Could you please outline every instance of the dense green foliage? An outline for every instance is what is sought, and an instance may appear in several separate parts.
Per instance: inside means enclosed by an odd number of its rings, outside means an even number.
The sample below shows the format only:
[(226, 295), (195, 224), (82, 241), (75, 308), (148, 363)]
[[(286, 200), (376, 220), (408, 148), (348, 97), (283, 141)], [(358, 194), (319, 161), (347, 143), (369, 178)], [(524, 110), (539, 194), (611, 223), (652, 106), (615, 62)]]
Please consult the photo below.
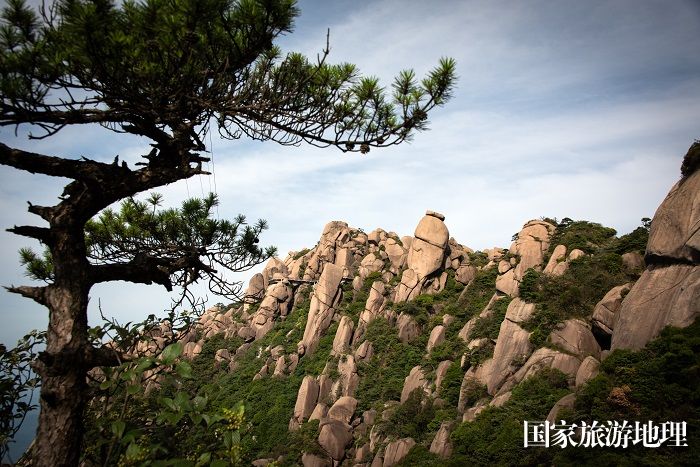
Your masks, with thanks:
[(501, 407), (488, 407), (474, 421), (461, 424), (452, 434), (455, 453), (448, 465), (535, 465), (542, 461), (542, 454), (540, 449), (523, 448), (523, 420), (543, 420), (555, 402), (568, 392), (566, 376), (556, 370), (545, 370), (528, 379), (512, 390), (512, 397)]
[(356, 392), (359, 410), (365, 410), (389, 400), (399, 400), (405, 378), (413, 367), (421, 363), (425, 350), (426, 338), (409, 343), (403, 343), (399, 340), (395, 329), (384, 318), (378, 318), (369, 323), (365, 338), (373, 344), (374, 354), (370, 362), (358, 364), (358, 370), (361, 380)]
[(403, 438), (410, 437), (418, 442), (423, 441), (428, 431), (429, 424), (435, 418), (435, 410), (432, 400), (424, 398), (421, 389), (416, 389), (411, 393), (406, 401), (391, 409), (391, 413), (387, 420), (378, 423), (378, 428), (384, 434), (393, 438)]
[[(466, 407), (490, 400), (485, 387), (476, 380), (463, 381), (465, 371), (490, 357), (511, 298), (503, 297), (491, 304), (491, 316), (476, 319), (470, 338), (487, 338), (485, 345), (469, 350), (457, 333), (468, 319), (476, 317), (486, 307), (495, 291), (496, 268), (478, 271), (473, 282), (465, 288), (450, 274), (444, 291), (434, 295), (421, 295), (411, 302), (387, 305), (395, 311), (411, 314), (422, 327), (421, 335), (409, 343), (399, 341), (396, 328), (382, 316), (371, 321), (357, 343), (372, 342), (374, 353), (371, 360), (357, 363), (360, 380), (355, 396), (358, 401), (356, 415), (373, 408), (379, 411), (375, 429), (389, 440), (412, 437), (417, 443), (399, 465), (443, 466), (448, 465), (620, 465), (691, 465), (698, 455), (698, 447), (692, 448), (700, 427), (700, 371), (700, 323), (683, 330), (668, 329), (641, 352), (615, 351), (602, 363), (600, 375), (578, 389), (575, 409), (559, 413), (566, 421), (645, 420), (683, 420), (689, 422), (689, 449), (595, 449), (523, 448), (523, 420), (543, 420), (555, 403), (570, 391), (566, 375), (556, 370), (545, 369), (512, 388), (512, 396), (502, 407), (487, 407), (473, 422), (461, 423), (456, 408), (461, 394)], [(252, 381), (266, 358), (264, 349), (282, 345), (289, 354), (295, 351), (295, 344), (301, 339), (309, 308), (308, 298), (302, 301), (264, 337), (238, 353), (235, 371), (212, 366), (215, 350), (225, 348), (233, 352), (243, 344), (239, 338), (225, 339), (220, 334), (209, 339), (191, 366), (192, 379), (184, 379), (179, 386), (190, 398), (206, 397), (207, 409), (219, 414), (241, 402), (247, 416), (239, 440), (240, 458), (246, 462), (256, 458), (284, 456), (283, 465), (298, 465), (302, 452), (324, 455), (318, 443), (319, 422), (304, 423), (299, 430), (290, 432), (288, 426), (302, 376), (326, 373), (337, 379), (337, 358), (329, 355), (337, 324), (333, 324), (320, 341), (317, 352), (303, 357), (292, 374), (283, 378), (265, 377)], [(531, 339), (536, 346), (547, 345), (546, 338), (557, 323), (574, 316), (587, 320), (596, 302), (612, 287), (634, 279), (634, 272), (624, 271), (618, 251), (627, 251), (640, 235), (639, 228), (632, 237), (608, 238), (600, 245), (589, 244), (590, 254), (570, 262), (567, 271), (557, 278), (529, 269), (520, 285), (520, 297), (537, 305), (534, 315), (524, 326), (533, 332)], [(165, 437), (180, 436), (178, 447), (155, 438), (171, 454), (185, 456), (211, 449), (217, 440), (198, 425), (180, 423), (163, 431)], [(413, 367), (420, 365), (428, 380), (433, 381), (438, 363), (451, 360), (435, 400), (416, 389), (403, 404), (398, 404), (405, 379)], [(351, 317), (356, 326), (373, 282), (382, 279), (380, 273), (371, 273), (356, 292), (349, 283), (342, 284), (343, 296), (336, 311)], [(452, 435), (454, 454), (448, 459), (441, 459), (427, 451), (434, 435), (445, 420), (458, 423)], [(446, 313), (456, 318), (447, 326), (446, 339), (426, 354), (426, 341), (431, 328), (443, 324)], [(166, 390), (135, 403), (136, 411), (161, 411), (163, 397), (175, 398)], [(579, 223), (573, 231), (580, 234), (586, 224), (600, 239), (607, 235), (601, 226)], [(356, 448), (368, 441), (367, 432), (356, 440)]]
[(550, 254), (557, 245), (564, 245), (569, 252), (575, 249), (579, 249), (587, 253), (592, 253), (599, 247), (607, 243), (614, 237), (616, 233), (615, 229), (605, 227), (600, 224), (586, 221), (573, 221), (565, 217), (559, 224), (550, 242)]
[(0, 460), (5, 460), (14, 437), (21, 427), (28, 413), (36, 408), (32, 398), (34, 388), (38, 385), (38, 379), (30, 367), (37, 354), (35, 348), (43, 345), (45, 338), (43, 333), (34, 331), (20, 339), (15, 348), (9, 349), (0, 343)]
[(614, 253), (601, 253), (586, 256), (570, 262), (569, 266), (563, 275), (556, 277), (530, 270), (526, 274), (521, 285), (521, 299), (537, 304), (535, 314), (525, 325), (526, 330), (533, 331), (530, 340), (537, 347), (544, 345), (549, 334), (556, 324), (575, 317), (583, 318), (591, 314), (597, 302), (613, 287), (627, 282), (633, 278), (622, 272), (621, 257)]
[(556, 454), (555, 462), (591, 464), (603, 462), (609, 465), (696, 465), (700, 454), (700, 320), (685, 329), (666, 328), (657, 339), (649, 343), (645, 349), (635, 352), (627, 350), (616, 350), (602, 362), (600, 375), (592, 380), (579, 392), (574, 411), (564, 415), (571, 421), (620, 420), (647, 422), (687, 421), (687, 437), (688, 447), (663, 447), (651, 449), (638, 445), (624, 450), (607, 448), (572, 448)]
[(500, 325), (505, 317), (507, 308), (512, 299), (508, 297), (504, 297), (499, 300), (495, 301), (491, 308), (492, 312), (490, 315), (484, 317), (480, 317), (476, 319), (475, 323), (470, 335), (470, 339), (487, 338), (491, 340), (497, 340), (500, 329)]

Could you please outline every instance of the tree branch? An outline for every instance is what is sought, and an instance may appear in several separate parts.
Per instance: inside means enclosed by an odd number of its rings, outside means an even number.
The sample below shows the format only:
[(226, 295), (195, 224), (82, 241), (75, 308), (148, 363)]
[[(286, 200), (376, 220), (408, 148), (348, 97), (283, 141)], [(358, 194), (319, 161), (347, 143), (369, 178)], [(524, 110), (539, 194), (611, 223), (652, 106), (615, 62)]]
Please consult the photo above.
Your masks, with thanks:
[(128, 360), (122, 353), (109, 346), (106, 345), (98, 347), (90, 346), (87, 351), (86, 360), (85, 358), (87, 368), (104, 367), (111, 367), (118, 366)]
[(4, 287), (8, 292), (15, 293), (31, 299), (42, 305), (47, 306), (48, 303), (46, 295), (46, 286), (37, 287), (29, 286), (20, 286), (18, 287), (12, 286), (8, 287)]
[[(90, 276), (93, 284), (104, 282), (120, 280), (137, 283), (151, 284), (155, 283), (164, 286), (168, 291), (172, 291), (173, 286), (171, 276), (179, 272), (189, 270), (194, 272), (189, 275), (197, 277), (197, 271), (204, 271), (214, 275), (217, 271), (200, 261), (198, 254), (185, 255), (176, 258), (156, 257), (145, 254), (137, 254), (132, 260), (126, 263), (95, 265), (90, 266)], [(194, 280), (189, 280), (184, 286), (188, 285)]]
[(50, 176), (63, 177), (78, 180), (98, 182), (108, 176), (113, 177), (123, 176), (125, 172), (132, 172), (127, 168), (98, 162), (90, 160), (76, 160), (44, 155), (18, 149), (12, 148), (0, 142), (0, 164), (9, 166), (32, 173), (38, 173)]
[(13, 228), (9, 228), (5, 231), (18, 235), (36, 239), (47, 245), (49, 245), (51, 241), (50, 229), (42, 227), (34, 226), (14, 226)]

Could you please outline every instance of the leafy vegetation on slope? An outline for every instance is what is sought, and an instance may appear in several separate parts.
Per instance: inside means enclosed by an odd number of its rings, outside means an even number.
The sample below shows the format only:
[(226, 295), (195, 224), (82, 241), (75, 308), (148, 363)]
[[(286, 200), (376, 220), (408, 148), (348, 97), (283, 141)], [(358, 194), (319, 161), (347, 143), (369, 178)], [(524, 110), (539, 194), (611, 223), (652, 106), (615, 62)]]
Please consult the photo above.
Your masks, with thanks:
[[(572, 464), (596, 462), (595, 452), (610, 463), (627, 463), (627, 452), (583, 450), (528, 449), (522, 448), (522, 420), (543, 419), (556, 401), (569, 391), (562, 373), (547, 370), (515, 387), (510, 401), (500, 408), (489, 407), (472, 423), (459, 425), (453, 435), (455, 453), (447, 462), (428, 452), (429, 443), (443, 421), (460, 420), (456, 409), (465, 369), (489, 358), (510, 298), (505, 297), (492, 303), (492, 316), (477, 319), (470, 338), (487, 337), (487, 345), (469, 351), (457, 334), (464, 324), (483, 310), (495, 292), (496, 268), (478, 270), (474, 281), (466, 288), (454, 280), (454, 273), (449, 274), (445, 290), (435, 295), (421, 295), (409, 303), (388, 304), (395, 312), (411, 314), (422, 327), (422, 334), (411, 343), (400, 342), (395, 327), (381, 317), (370, 323), (362, 339), (373, 343), (374, 355), (370, 361), (357, 363), (360, 382), (354, 396), (358, 399), (357, 413), (372, 408), (383, 410), (387, 401), (399, 401), (405, 378), (416, 364), (422, 367), (430, 379), (439, 362), (451, 360), (438, 394), (444, 405), (420, 396), (422, 391), (415, 391), (406, 403), (390, 407), (383, 422), (380, 416), (378, 430), (392, 439), (411, 436), (418, 443), (400, 465)], [(206, 395), (213, 411), (235, 406), (240, 400), (245, 405), (247, 426), (241, 433), (241, 453), (244, 460), (283, 455), (285, 466), (298, 464), (302, 452), (322, 453), (317, 443), (318, 422), (304, 423), (299, 431), (289, 432), (288, 425), (303, 375), (319, 375), (330, 361), (333, 375), (336, 361), (330, 354), (336, 324), (325, 333), (315, 354), (302, 357), (296, 370), (286, 378), (265, 378), (252, 381), (265, 360), (258, 358), (261, 349), (283, 344), (286, 353), (294, 352), (303, 332), (309, 308), (308, 298), (260, 340), (236, 357), (236, 371), (213, 368), (213, 357), (217, 349), (226, 348), (233, 352), (242, 342), (237, 338), (226, 340), (220, 334), (206, 341), (201, 355), (192, 362), (193, 379), (182, 384), (192, 395)], [(568, 420), (617, 419), (688, 420), (693, 434), (698, 432), (698, 338), (696, 325), (694, 337), (683, 334), (688, 331), (665, 331), (666, 344), (654, 344), (645, 353), (615, 352), (603, 363), (602, 374), (582, 389), (575, 411), (565, 414)], [(620, 253), (637, 251), (646, 231), (643, 227), (617, 239), (600, 225), (578, 222), (570, 232), (565, 225), (560, 238), (576, 246), (588, 228), (596, 242), (587, 241), (588, 255), (570, 262), (567, 272), (558, 278), (529, 270), (520, 285), (521, 298), (536, 304), (536, 312), (526, 327), (533, 332), (532, 339), (537, 346), (546, 345), (546, 338), (557, 323), (572, 317), (588, 318), (595, 304), (612, 287), (635, 279), (635, 273), (624, 270)], [(213, 441), (201, 427), (184, 424), (176, 432), (164, 431), (168, 448), (185, 455)], [(350, 283), (343, 284), (344, 295), (337, 311), (357, 323), (374, 281), (382, 280), (380, 272), (369, 274), (359, 291), (353, 291)], [(696, 452), (687, 455), (665, 450), (637, 450), (633, 458), (639, 463), (687, 463)], [(446, 339), (426, 356), (425, 346), (431, 329), (442, 322), (447, 313), (455, 318), (446, 328)], [(471, 404), (485, 396), (483, 385), (465, 389), (464, 399)], [(159, 411), (158, 398), (153, 397), (134, 407), (143, 411)], [(663, 403), (657, 405), (657, 394), (664, 394)], [(461, 355), (466, 355), (464, 368), (460, 365)]]
[(548, 336), (557, 324), (571, 318), (583, 318), (590, 316), (595, 306), (611, 288), (637, 279), (638, 271), (627, 271), (623, 266), (621, 253), (639, 250), (640, 244), (648, 239), (648, 225), (640, 227), (633, 232), (619, 238), (614, 237), (616, 231), (598, 224), (582, 221), (575, 222), (565, 219), (558, 225), (550, 246), (550, 254), (559, 243), (567, 246), (567, 252), (576, 247), (585, 251), (587, 255), (575, 260), (571, 260), (565, 273), (557, 277), (530, 269), (526, 272), (520, 285), (520, 299), (538, 305), (532, 318), (524, 327), (532, 333), (530, 340), (536, 348), (545, 345)]

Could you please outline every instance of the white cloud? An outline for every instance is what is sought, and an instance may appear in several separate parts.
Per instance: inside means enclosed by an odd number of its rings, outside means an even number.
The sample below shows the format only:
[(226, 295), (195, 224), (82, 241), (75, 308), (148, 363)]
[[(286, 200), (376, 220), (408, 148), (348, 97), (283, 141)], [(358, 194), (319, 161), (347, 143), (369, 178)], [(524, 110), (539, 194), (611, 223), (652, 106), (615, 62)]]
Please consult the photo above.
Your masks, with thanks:
[[(307, 147), (284, 148), (268, 143), (214, 141), (216, 187), (221, 199), (220, 216), (247, 215), (249, 219), (266, 218), (271, 226), (262, 243), (278, 245), (281, 254), (314, 245), (325, 223), (337, 219), (367, 230), (379, 227), (410, 235), (426, 208), (444, 212), (449, 230), (459, 241), (474, 248), (509, 245), (511, 237), (528, 219), (543, 216), (569, 217), (600, 222), (626, 234), (638, 225), (641, 217), (650, 216), (678, 176), (680, 158), (695, 136), (700, 115), (700, 64), (697, 8), (690, 2), (563, 2), (442, 1), (428, 2), (391, 0), (383, 1), (335, 3), (300, 2), (303, 28), (283, 39), (284, 48), (314, 55), (324, 46), (326, 27), (331, 27), (331, 62), (355, 62), (363, 72), (379, 76), (387, 86), (399, 70), (413, 66), (420, 76), (434, 66), (440, 56), (456, 57), (460, 78), (454, 99), (432, 116), (432, 131), (417, 135), (413, 143), (360, 156)], [(45, 141), (19, 141), (4, 130), (0, 135), (5, 143), (49, 154), (110, 160), (118, 154), (132, 165), (149, 149), (143, 140), (88, 127), (71, 129)], [(25, 202), (52, 203), (61, 190), (61, 180), (28, 175), (0, 166), (0, 220), (4, 226), (36, 220), (25, 211)], [(157, 288), (119, 283), (95, 288), (91, 305), (93, 315), (99, 297), (106, 312), (133, 319), (167, 307), (167, 295)], [(19, 298), (1, 294), (2, 307), (0, 341), (11, 341), (34, 322), (43, 327), (46, 312)], [(1, 232), (0, 283), (22, 283), (15, 252), (26, 241)], [(214, 180), (203, 177), (161, 188), (170, 204), (208, 191)]]

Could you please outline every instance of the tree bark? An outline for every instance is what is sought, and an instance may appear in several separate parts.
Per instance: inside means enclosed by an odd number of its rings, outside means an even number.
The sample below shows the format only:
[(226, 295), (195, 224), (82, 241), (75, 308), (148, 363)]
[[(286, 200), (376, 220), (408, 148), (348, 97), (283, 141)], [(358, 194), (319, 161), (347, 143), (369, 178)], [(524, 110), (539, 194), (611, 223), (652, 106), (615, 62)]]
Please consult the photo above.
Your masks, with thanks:
[(77, 466), (79, 462), (83, 435), (83, 411), (86, 401), (86, 376), (90, 366), (89, 358), (91, 346), (88, 340), (87, 309), (90, 284), (87, 261), (85, 255), (85, 243), (82, 225), (52, 229), (54, 240), (51, 248), (54, 259), (55, 282), (46, 289), (46, 300), (50, 315), (46, 349), (38, 358), (37, 369), (42, 378), (39, 425), (33, 455), (33, 465), (42, 467)]

